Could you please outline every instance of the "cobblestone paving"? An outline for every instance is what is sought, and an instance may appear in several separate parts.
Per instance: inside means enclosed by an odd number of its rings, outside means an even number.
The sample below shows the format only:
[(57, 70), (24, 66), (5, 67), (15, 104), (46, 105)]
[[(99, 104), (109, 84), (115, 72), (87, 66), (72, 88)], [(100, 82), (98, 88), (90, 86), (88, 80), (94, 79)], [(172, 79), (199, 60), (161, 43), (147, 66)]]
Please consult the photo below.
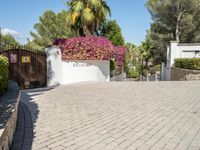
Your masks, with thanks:
[(13, 150), (31, 150), (32, 143), (33, 137), (33, 125), (30, 112), (27, 107), (26, 105), (21, 102), (19, 104), (18, 114), (18, 118), (16, 130), (13, 141), (12, 145), (10, 149)]
[(84, 150), (132, 150), (137, 149), (142, 150), (146, 150), (150, 149), (155, 150), (200, 150), (200, 82), (158, 82), (142, 83), (132, 82), (122, 83), (85, 83), (56, 87), (52, 89), (34, 90), (23, 91), (21, 99), (28, 107), (31, 112), (34, 127), (34, 136), (32, 148), (34, 150)]

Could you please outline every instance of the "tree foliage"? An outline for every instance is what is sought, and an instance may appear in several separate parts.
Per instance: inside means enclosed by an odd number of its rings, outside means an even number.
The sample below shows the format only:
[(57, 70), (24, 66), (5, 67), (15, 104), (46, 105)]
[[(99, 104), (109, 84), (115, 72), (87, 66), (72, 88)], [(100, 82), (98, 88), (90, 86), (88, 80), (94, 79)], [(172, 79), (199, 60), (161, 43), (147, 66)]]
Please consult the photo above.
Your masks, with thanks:
[[(148, 0), (147, 5), (148, 9), (152, 16), (154, 23), (158, 25), (159, 29), (165, 32), (172, 34), (172, 36), (179, 44), (181, 35), (185, 32), (190, 32), (183, 29), (187, 30), (186, 25), (188, 28), (188, 24), (192, 25), (199, 25), (199, 19), (196, 17), (200, 15), (200, 1), (198, 0)], [(193, 21), (195, 22), (190, 22)]]
[(152, 51), (151, 40), (149, 34), (149, 32), (147, 32), (147, 35), (145, 41), (140, 44), (142, 45), (136, 46), (134, 44), (128, 43), (126, 45), (127, 50), (126, 54), (125, 65), (125, 70), (127, 74), (128, 78), (129, 77), (139, 78), (139, 75), (147, 75), (148, 72), (150, 68), (149, 67), (149, 63), (153, 56), (154, 56), (154, 52)]
[(129, 69), (133, 69), (136, 65), (137, 64), (137, 60), (138, 56), (137, 49), (136, 45), (135, 45), (131, 43), (127, 43), (126, 46), (127, 52), (126, 50), (125, 61), (125, 70), (127, 73)]
[(40, 47), (45, 48), (43, 47), (49, 46), (53, 44), (53, 40), (57, 39), (62, 38), (72, 37), (74, 34), (73, 32), (67, 24), (67, 19), (68, 13), (65, 11), (59, 12), (61, 13), (56, 14), (52, 11), (50, 10), (46, 10), (43, 15), (39, 18), (39, 22), (34, 25), (34, 29), (35, 29), (37, 33), (31, 32), (32, 38), (33, 36), (33, 41), (29, 41), (28, 43), (29, 47), (30, 45), (34, 47)]
[(1, 48), (11, 45), (20, 45), (15, 39), (12, 35), (8, 34), (4, 35), (1, 35), (0, 48)]
[(106, 20), (107, 16), (110, 15), (111, 15), (111, 11), (105, 0), (69, 0), (67, 3), (69, 10), (68, 21), (72, 28), (76, 31), (76, 35), (79, 36), (84, 36), (93, 34), (98, 34), (98, 31), (99, 29)]
[(200, 0), (148, 0), (146, 5), (152, 17), (153, 21), (149, 34), (151, 41), (152, 48), (154, 51), (156, 55), (156, 60), (157, 62), (161, 61), (165, 61), (166, 53), (166, 49), (169, 44), (170, 41), (175, 40), (179, 43), (181, 43), (200, 42)]
[(101, 35), (106, 37), (111, 41), (112, 41), (113, 44), (117, 46), (118, 45), (124, 45), (125, 43), (124, 39), (121, 32), (121, 29), (115, 20), (113, 20), (109, 21), (105, 22), (105, 23), (102, 28)]

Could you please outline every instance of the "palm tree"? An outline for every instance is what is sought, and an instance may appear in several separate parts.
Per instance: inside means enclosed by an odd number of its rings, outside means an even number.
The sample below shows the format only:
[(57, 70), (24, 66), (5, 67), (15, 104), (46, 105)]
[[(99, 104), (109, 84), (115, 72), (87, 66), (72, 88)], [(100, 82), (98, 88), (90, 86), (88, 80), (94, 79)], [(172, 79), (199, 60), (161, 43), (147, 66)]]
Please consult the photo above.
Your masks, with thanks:
[(150, 59), (152, 58), (153, 54), (150, 47), (149, 43), (149, 39), (147, 38), (146, 37), (146, 41), (141, 43), (143, 44), (138, 47), (139, 57), (141, 64), (141, 71), (142, 79), (144, 75), (148, 75), (149, 66), (148, 64)]
[(111, 15), (111, 11), (109, 7), (105, 1), (103, 0), (71, 0), (66, 4), (69, 6), (69, 10), (68, 21), (71, 26), (76, 32), (78, 36), (84, 36), (94, 34), (98, 34), (98, 30), (101, 26), (106, 20), (107, 15)]
[(131, 68), (132, 70), (132, 67), (135, 67), (137, 63), (137, 59), (138, 55), (137, 52), (137, 48), (134, 44), (128, 43), (126, 45), (127, 50), (126, 54), (125, 58), (126, 56), (125, 62), (126, 66), (125, 64), (126, 67), (125, 67), (127, 70)]

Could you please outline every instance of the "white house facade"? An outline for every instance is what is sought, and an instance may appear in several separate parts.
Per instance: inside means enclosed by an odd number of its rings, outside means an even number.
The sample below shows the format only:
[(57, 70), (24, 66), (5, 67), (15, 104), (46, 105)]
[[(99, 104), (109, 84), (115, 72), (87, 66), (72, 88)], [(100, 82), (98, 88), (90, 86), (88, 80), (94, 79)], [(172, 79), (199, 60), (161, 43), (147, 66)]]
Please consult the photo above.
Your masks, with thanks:
[(167, 81), (171, 80), (171, 67), (173, 67), (174, 61), (177, 58), (196, 58), (200, 57), (200, 43), (189, 43), (179, 44), (176, 42), (171, 42), (169, 47), (167, 49), (167, 60), (166, 64), (163, 64), (162, 67), (162, 80), (167, 80)]

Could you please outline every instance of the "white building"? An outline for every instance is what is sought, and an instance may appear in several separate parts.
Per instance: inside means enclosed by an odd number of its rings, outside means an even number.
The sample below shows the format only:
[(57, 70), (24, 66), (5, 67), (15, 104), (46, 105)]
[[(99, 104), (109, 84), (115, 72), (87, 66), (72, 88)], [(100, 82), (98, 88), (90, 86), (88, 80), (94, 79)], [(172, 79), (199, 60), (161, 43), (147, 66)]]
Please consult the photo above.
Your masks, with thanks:
[(62, 57), (61, 50), (57, 47), (46, 48), (47, 60), (47, 86), (51, 86), (58, 85), (67, 84), (85, 81), (110, 81), (110, 60), (63, 60)]
[(189, 43), (179, 44), (176, 42), (171, 42), (169, 47), (167, 49), (167, 63), (165, 64), (163, 64), (162, 71), (162, 79), (167, 81), (171, 80), (171, 67), (173, 66), (175, 58), (191, 58), (200, 57), (200, 43)]

